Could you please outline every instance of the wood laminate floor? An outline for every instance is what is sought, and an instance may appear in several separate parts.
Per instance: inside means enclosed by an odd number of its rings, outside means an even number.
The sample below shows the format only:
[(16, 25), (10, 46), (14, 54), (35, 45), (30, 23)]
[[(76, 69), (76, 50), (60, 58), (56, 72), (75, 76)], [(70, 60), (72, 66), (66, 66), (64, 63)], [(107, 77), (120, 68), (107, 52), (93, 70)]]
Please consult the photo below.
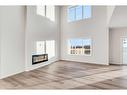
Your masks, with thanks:
[(77, 62), (59, 61), (45, 67), (39, 68), (35, 70), (27, 72), (25, 72), (0, 80), (0, 89), (83, 89), (81, 90), (86, 89), (127, 89), (127, 66), (109, 65), (110, 66), (97, 65), (81, 63)]

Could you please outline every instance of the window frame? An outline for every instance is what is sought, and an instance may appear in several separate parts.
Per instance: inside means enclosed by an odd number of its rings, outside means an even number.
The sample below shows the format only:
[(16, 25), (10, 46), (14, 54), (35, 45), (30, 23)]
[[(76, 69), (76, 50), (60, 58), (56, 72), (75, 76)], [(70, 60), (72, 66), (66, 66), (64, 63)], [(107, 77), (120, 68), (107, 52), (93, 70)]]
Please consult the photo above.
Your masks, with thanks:
[[(52, 41), (53, 41), (54, 45), (53, 43), (54, 47), (53, 45), (54, 49), (54, 53), (52, 57), (50, 58), (48, 56), (48, 59), (50, 59), (54, 58), (56, 55), (56, 41), (54, 40), (43, 40), (41, 41), (37, 41), (35, 42), (35, 46), (34, 53), (31, 55), (36, 55), (47, 54), (48, 50), (47, 52), (47, 43), (45, 42)], [(44, 49), (43, 51), (45, 52), (41, 53), (36, 52), (38, 51), (37, 48), (37, 43), (39, 42), (43, 42), (44, 44), (43, 43), (44, 47), (43, 45)], [(49, 54), (48, 53), (48, 55), (49, 55)]]
[(77, 7), (79, 6), (75, 6), (75, 21), (78, 21), (83, 20), (84, 15), (83, 14), (83, 10), (84, 12), (83, 7), (84, 6), (80, 6), (82, 7), (82, 18), (78, 20), (77, 19), (76, 8)]
[[(50, 21), (55, 21), (56, 17), (55, 19), (56, 13), (56, 7), (52, 5), (54, 8), (54, 17), (53, 15), (54, 19), (55, 20), (53, 20), (49, 17), (48, 17), (47, 13), (49, 12), (47, 12), (48, 8), (47, 10), (48, 6), (44, 5), (43, 8), (44, 6), (44, 16), (40, 14), (37, 13), (38, 7), (37, 5), (36, 8), (36, 14), (41, 16), (45, 17), (50, 20)], [(49, 4), (49, 6), (50, 6), (50, 5)], [(40, 7), (40, 6), (39, 5), (39, 7)]]
[[(51, 21), (55, 21), (56, 17), (55, 19), (56, 13), (56, 7), (52, 5), (54, 7), (54, 11), (53, 15), (54, 13), (53, 18), (52, 20), (50, 16), (49, 18), (47, 12), (48, 14), (48, 6), (45, 6), (45, 17), (49, 19)], [(49, 4), (49, 6), (50, 6), (50, 5)]]
[[(45, 41), (36, 41), (36, 53), (34, 54), (41, 55), (39, 54), (45, 54), (46, 53), (45, 44), (46, 44)], [(38, 43), (42, 43), (40, 44), (44, 46), (42, 46), (43, 48), (43, 50), (41, 50), (41, 53), (38, 49)], [(44, 53), (42, 53), (42, 52), (43, 52)]]
[[(67, 54), (71, 56), (92, 56), (93, 52), (93, 41), (91, 37), (89, 38), (71, 38), (67, 40)], [(68, 42), (68, 41), (72, 39), (82, 39), (82, 40), (86, 39), (90, 39), (91, 40), (90, 53), (91, 54), (71, 54), (70, 51), (70, 46)], [(82, 46), (83, 48), (83, 44), (82, 42)], [(77, 47), (75, 46), (74, 46), (75, 48)]]
[[(55, 47), (56, 43), (55, 40), (45, 40), (45, 48), (46, 52), (44, 53), (48, 54), (48, 58), (50, 59), (56, 56), (56, 45)], [(53, 46), (54, 48), (52, 49), (54, 49), (53, 54), (54, 55), (49, 57), (48, 50), (47, 52), (47, 47), (48, 43), (46, 43), (50, 41), (52, 41)]]
[[(74, 6), (68, 6), (67, 9), (67, 21), (68, 23), (75, 22), (83, 20), (86, 20), (92, 18), (92, 6), (88, 5), (76, 5)], [(76, 20), (76, 7), (78, 6), (82, 6), (82, 19), (78, 20)], [(69, 16), (68, 11), (70, 8), (75, 8), (75, 17), (74, 15), (75, 19), (74, 21), (70, 21), (68, 16), (68, 14)], [(91, 7), (90, 12), (91, 13), (90, 17), (86, 18), (83, 17), (85, 17), (84, 14), (84, 6), (90, 6)]]

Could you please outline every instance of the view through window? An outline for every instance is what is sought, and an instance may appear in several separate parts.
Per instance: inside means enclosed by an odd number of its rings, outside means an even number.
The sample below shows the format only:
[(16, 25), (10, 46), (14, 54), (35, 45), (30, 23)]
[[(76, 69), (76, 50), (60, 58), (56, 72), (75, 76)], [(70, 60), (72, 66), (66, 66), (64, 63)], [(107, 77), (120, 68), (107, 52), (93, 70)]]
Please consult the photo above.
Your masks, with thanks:
[(42, 54), (48, 54), (48, 59), (49, 59), (55, 56), (55, 40), (47, 40), (45, 41), (37, 41), (36, 44), (36, 53), (37, 55)]
[(55, 6), (50, 6), (52, 5), (48, 6), (37, 6), (37, 15), (40, 15), (45, 17), (51, 20), (51, 21), (55, 21)]
[(91, 18), (91, 6), (84, 6), (81, 5), (77, 6), (69, 6), (68, 9), (68, 13), (67, 11), (68, 17), (68, 22), (76, 21), (84, 19)]
[(91, 39), (71, 39), (69, 40), (68, 41), (68, 54), (77, 55), (91, 55), (91, 49), (92, 45), (91, 47), (92, 43)]

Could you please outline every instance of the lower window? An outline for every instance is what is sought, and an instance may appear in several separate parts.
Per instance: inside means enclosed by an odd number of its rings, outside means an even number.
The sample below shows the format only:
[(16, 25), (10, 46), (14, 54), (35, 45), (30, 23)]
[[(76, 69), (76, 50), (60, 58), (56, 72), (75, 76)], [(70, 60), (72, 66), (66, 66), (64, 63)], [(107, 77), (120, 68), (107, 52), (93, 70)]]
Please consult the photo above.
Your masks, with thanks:
[(53, 40), (47, 40), (46, 43), (46, 54), (48, 54), (48, 59), (49, 59), (55, 56), (55, 41)]
[(68, 42), (68, 54), (75, 55), (91, 55), (92, 47), (92, 40), (90, 39), (69, 39)]
[(35, 55), (49, 54), (48, 55), (48, 59), (49, 59), (55, 56), (55, 41), (53, 40), (48, 40), (44, 41), (37, 41), (36, 44), (36, 51)]

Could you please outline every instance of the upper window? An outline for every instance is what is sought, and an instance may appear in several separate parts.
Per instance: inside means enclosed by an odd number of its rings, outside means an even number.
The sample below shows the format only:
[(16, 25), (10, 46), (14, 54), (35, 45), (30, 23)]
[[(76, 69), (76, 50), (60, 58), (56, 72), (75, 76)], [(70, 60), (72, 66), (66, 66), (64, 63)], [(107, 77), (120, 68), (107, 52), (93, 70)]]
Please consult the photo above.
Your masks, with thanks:
[(76, 21), (84, 19), (91, 18), (91, 6), (83, 6), (79, 5), (81, 6), (72, 6), (68, 7), (68, 20), (69, 22)]
[(37, 15), (45, 16), (45, 6), (37, 6)]
[(75, 9), (76, 14), (75, 15), (76, 19), (75, 17), (76, 20), (81, 20), (83, 18), (83, 14), (82, 10), (83, 12), (82, 6), (77, 6)]
[(46, 17), (50, 19), (51, 21), (55, 21), (55, 6), (46, 6)]
[(69, 8), (68, 11), (68, 21), (74, 21), (75, 19), (75, 8)]
[(43, 16), (44, 16), (51, 20), (51, 21), (55, 21), (55, 6), (37, 6), (37, 14)]
[(83, 17), (84, 19), (91, 18), (91, 6), (83, 6)]

